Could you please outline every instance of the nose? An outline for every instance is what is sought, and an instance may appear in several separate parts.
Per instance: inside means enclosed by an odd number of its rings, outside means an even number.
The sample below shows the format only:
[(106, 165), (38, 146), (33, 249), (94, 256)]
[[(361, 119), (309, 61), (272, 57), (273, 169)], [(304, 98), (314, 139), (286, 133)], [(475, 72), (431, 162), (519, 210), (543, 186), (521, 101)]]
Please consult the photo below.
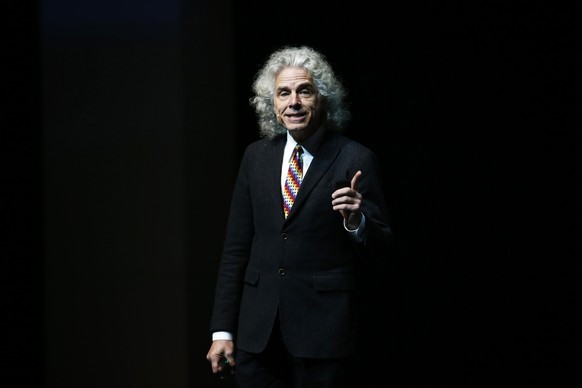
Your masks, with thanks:
[(298, 94), (294, 92), (293, 92), (289, 101), (289, 107), (295, 108), (301, 105), (301, 101)]

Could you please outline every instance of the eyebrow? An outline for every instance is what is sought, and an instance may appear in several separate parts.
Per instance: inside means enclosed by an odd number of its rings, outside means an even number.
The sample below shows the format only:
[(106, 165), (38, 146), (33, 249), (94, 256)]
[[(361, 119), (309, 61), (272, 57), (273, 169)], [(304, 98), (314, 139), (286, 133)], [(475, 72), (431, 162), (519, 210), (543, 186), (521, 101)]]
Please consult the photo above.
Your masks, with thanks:
[[(314, 86), (314, 84), (313, 83), (309, 81), (306, 81), (296, 85), (296, 89), (299, 89), (307, 86), (313, 88)], [(276, 89), (277, 90), (290, 89), (292, 88), (288, 86), (278, 86)]]

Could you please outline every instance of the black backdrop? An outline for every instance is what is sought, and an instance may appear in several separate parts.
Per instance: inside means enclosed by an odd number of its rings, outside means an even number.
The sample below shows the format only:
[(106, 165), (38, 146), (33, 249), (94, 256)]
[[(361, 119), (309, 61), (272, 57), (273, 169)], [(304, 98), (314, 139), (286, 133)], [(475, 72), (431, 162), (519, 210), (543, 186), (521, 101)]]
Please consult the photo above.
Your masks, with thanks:
[(579, 366), (578, 274), (573, 263), (578, 257), (580, 155), (576, 135), (579, 113), (574, 86), (580, 66), (580, 53), (574, 7), (514, 1), (483, 4), (409, 2), (383, 6), (364, 1), (345, 9), (332, 1), (304, 4), (158, 1), (86, 2), (56, 0), (24, 5), (14, 2), (15, 16), (6, 23), (10, 30), (8, 108), (2, 131), (2, 244), (7, 267), (3, 272), (3, 376), (17, 380), (13, 387), (203, 387), (222, 386), (211, 376), (204, 357), (209, 343), (207, 329), (217, 263), (232, 182), (244, 146), (258, 137), (253, 113), (248, 105), (253, 74), (274, 48), (284, 44), (307, 44), (323, 50), (347, 85), (354, 118), (348, 134), (379, 153), (396, 240), (389, 269), (364, 287), (368, 298), (363, 307), (366, 335), (355, 386), (377, 379), (393, 386), (493, 386), (505, 381), (528, 386), (557, 381)]

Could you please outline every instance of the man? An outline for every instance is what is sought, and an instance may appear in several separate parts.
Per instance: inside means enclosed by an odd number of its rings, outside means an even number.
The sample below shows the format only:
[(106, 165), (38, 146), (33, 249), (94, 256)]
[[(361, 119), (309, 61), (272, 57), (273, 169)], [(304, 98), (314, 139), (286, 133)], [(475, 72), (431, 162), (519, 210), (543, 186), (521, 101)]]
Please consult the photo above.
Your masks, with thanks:
[(310, 47), (282, 47), (273, 53), (259, 72), (253, 85), (255, 96), (250, 100), (256, 111), (262, 138), (248, 146), (243, 156), (234, 189), (221, 262), (216, 287), (214, 309), (210, 326), (213, 338), (207, 357), (214, 373), (221, 373), (227, 366), (236, 368), (235, 377), (239, 388), (283, 387), (340, 387), (348, 358), (353, 354), (357, 337), (357, 274), (362, 268), (374, 271), (374, 264), (385, 262), (391, 235), (377, 158), (370, 150), (340, 133), (346, 127), (350, 114), (344, 102), (346, 92), (324, 56)]

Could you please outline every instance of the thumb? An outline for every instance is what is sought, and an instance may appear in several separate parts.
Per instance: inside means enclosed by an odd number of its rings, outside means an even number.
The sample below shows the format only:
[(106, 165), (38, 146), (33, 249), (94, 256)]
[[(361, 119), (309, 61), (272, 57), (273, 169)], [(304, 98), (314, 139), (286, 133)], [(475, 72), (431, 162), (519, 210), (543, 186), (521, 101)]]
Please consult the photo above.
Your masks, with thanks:
[(351, 189), (357, 191), (359, 182), (362, 175), (362, 174), (361, 170), (358, 170), (355, 174), (351, 180)]

